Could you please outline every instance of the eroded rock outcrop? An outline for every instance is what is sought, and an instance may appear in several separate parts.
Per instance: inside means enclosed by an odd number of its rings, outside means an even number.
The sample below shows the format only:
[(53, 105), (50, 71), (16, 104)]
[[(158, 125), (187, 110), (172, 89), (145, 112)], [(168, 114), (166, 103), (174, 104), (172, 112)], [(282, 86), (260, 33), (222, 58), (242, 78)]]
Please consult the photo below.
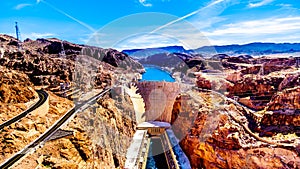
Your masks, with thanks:
[(268, 105), (268, 110), (272, 111), (277, 110), (290, 109), (294, 110), (296, 109), (300, 109), (300, 87), (295, 87), (293, 88), (289, 88), (277, 93), (278, 94), (274, 95), (272, 99)]
[(26, 157), (16, 168), (24, 165), (28, 168), (42, 167), (63, 168), (77, 168), (81, 169), (90, 168), (100, 169), (105, 168), (124, 168), (127, 149), (131, 143), (131, 139), (136, 129), (135, 115), (133, 106), (129, 96), (106, 95), (105, 97), (97, 101), (98, 102), (86, 110), (77, 114), (75, 118), (70, 121), (63, 129), (75, 132), (72, 136), (46, 142), (46, 144), (30, 156)]
[[(198, 111), (192, 125), (192, 127), (187, 130), (181, 130), (181, 128), (186, 128), (186, 124), (183, 120), (172, 126), (175, 134), (184, 135), (184, 136), (180, 143), (181, 146), (189, 158), (193, 169), (194, 168), (242, 168), (246, 167), (251, 168), (296, 168), (300, 166), (299, 160), (300, 159), (296, 149), (290, 149), (289, 144), (295, 146), (294, 142), (286, 140), (283, 138), (278, 141), (278, 138), (265, 138), (257, 136), (252, 130), (248, 128), (249, 122), (245, 115), (247, 114), (243, 108), (229, 102), (227, 105), (219, 105), (222, 103), (222, 99), (212, 101), (219, 96), (211, 93), (197, 93), (190, 95), (194, 98), (200, 97), (198, 103), (198, 108), (192, 104), (191, 107)], [(175, 110), (179, 109), (178, 108), (175, 103)], [(285, 144), (279, 143), (281, 141), (287, 143)]]
[[(1, 39), (0, 43), (1, 47), (4, 51), (3, 57), (0, 58), (0, 65), (4, 66), (11, 69), (22, 71), (27, 74), (34, 85), (59, 86), (60, 83), (73, 82), (79, 86), (77, 81), (87, 81), (81, 78), (83, 77), (94, 76), (98, 71), (99, 66), (102, 65), (107, 70), (114, 70), (118, 68), (121, 69), (117, 72), (127, 73), (125, 72), (143, 72), (144, 70), (142, 65), (125, 54), (113, 49), (104, 49), (95, 47), (79, 45), (53, 38), (48, 39), (26, 40), (22, 43), (20, 48), (17, 46), (10, 43), (14, 42), (19, 43), (15, 38), (5, 35), (0, 35)], [(95, 85), (105, 86), (98, 79), (102, 77), (98, 73), (95, 84), (82, 84), (86, 86)]]
[(35, 94), (34, 87), (27, 75), (23, 73), (12, 70), (9, 70), (4, 67), (0, 66), (0, 103), (5, 104), (9, 103), (11, 104), (20, 103), (24, 103), (28, 102), (36, 97)]

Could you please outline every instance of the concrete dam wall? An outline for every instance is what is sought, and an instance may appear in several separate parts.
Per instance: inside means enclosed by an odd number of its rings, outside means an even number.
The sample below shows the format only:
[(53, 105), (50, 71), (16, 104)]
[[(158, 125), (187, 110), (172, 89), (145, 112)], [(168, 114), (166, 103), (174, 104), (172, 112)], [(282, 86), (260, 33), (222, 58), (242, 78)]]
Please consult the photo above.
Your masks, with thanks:
[(179, 95), (180, 91), (179, 85), (178, 83), (168, 82), (162, 82), (142, 81), (144, 82), (139, 82), (137, 83), (138, 91), (141, 95), (144, 100), (145, 104), (145, 121), (151, 121), (153, 120), (166, 122), (170, 123), (171, 121), (173, 105), (177, 96)]

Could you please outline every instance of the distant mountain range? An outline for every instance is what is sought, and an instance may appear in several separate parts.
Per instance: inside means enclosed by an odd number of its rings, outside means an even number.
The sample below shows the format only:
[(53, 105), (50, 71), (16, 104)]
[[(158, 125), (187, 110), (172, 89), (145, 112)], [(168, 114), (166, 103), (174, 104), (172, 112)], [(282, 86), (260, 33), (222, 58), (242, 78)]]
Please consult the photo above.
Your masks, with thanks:
[(157, 54), (164, 53), (186, 53), (190, 54), (192, 52), (189, 50), (184, 49), (184, 47), (180, 46), (168, 46), (166, 47), (151, 48), (143, 49), (137, 49), (123, 50), (122, 52), (134, 57), (145, 57)]
[(300, 52), (300, 43), (261, 43), (257, 42), (259, 43), (253, 43), (242, 45), (237, 45), (211, 46), (206, 46), (202, 47), (192, 50), (187, 50), (183, 48), (185, 47), (179, 46), (173, 46), (153, 48), (124, 50), (122, 52), (127, 54), (133, 57), (145, 57), (161, 53), (175, 53), (196, 54), (211, 55), (223, 53), (222, 54), (236, 55), (240, 54), (257, 55), (275, 54), (284, 53), (289, 53)]

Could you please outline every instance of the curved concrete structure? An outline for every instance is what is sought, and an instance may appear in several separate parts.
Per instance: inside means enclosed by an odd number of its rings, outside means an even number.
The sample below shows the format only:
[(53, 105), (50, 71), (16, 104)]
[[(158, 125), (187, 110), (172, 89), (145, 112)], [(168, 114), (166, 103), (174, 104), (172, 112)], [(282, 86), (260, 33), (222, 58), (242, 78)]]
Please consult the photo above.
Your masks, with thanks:
[(142, 97), (138, 92), (137, 94), (138, 88), (135, 86), (131, 85), (130, 88), (125, 88), (125, 92), (129, 95), (131, 100), (133, 104), (136, 117), (136, 121), (138, 125), (146, 120), (145, 115), (145, 105), (144, 101)]
[(142, 81), (144, 82), (139, 82), (137, 83), (138, 91), (141, 95), (144, 100), (145, 104), (145, 121), (159, 121), (171, 123), (171, 121), (173, 105), (177, 96), (178, 96), (180, 92), (180, 88), (178, 83), (170, 82), (162, 82), (146, 81)]

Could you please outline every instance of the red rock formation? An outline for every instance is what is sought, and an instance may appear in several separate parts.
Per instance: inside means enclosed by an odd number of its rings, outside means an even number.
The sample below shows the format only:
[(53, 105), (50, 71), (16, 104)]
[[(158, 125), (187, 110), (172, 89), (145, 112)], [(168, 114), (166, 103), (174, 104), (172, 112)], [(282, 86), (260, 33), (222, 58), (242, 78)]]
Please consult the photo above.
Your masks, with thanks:
[(279, 91), (281, 91), (288, 88), (292, 88), (296, 86), (300, 86), (300, 73), (295, 74), (287, 75), (286, 76), (286, 77), (280, 84), (278, 88)]
[(300, 109), (300, 87), (293, 87), (295, 88), (286, 89), (281, 92), (279, 92), (275, 95), (274, 95), (272, 99), (268, 105), (268, 110), (272, 111), (275, 110), (292, 109)]
[(204, 89), (212, 89), (212, 87), (211, 82), (207, 79), (200, 76), (197, 76), (197, 82), (196, 80), (197, 86), (198, 87)]
[[(193, 169), (202, 168), (263, 168), (267, 169), (270, 168), (295, 168), (300, 167), (300, 159), (296, 150), (292, 150), (288, 148), (276, 147), (272, 148), (268, 147), (273, 144), (270, 140), (258, 137), (247, 127), (249, 123), (244, 116), (243, 109), (232, 104), (228, 106), (216, 108), (214, 111), (210, 111), (210, 105), (214, 103), (203, 102), (199, 103), (201, 108), (200, 108), (192, 127), (186, 133), (185, 137), (181, 140), (180, 144), (190, 160)], [(177, 122), (177, 126), (172, 126), (174, 131), (185, 132), (182, 130), (177, 130), (185, 127), (185, 121)], [(209, 100), (210, 95), (201, 94), (203, 100)]]
[(240, 72), (235, 72), (231, 74), (230, 74), (226, 77), (226, 81), (227, 80), (231, 82), (235, 83), (241, 80), (242, 80), (242, 73)]

